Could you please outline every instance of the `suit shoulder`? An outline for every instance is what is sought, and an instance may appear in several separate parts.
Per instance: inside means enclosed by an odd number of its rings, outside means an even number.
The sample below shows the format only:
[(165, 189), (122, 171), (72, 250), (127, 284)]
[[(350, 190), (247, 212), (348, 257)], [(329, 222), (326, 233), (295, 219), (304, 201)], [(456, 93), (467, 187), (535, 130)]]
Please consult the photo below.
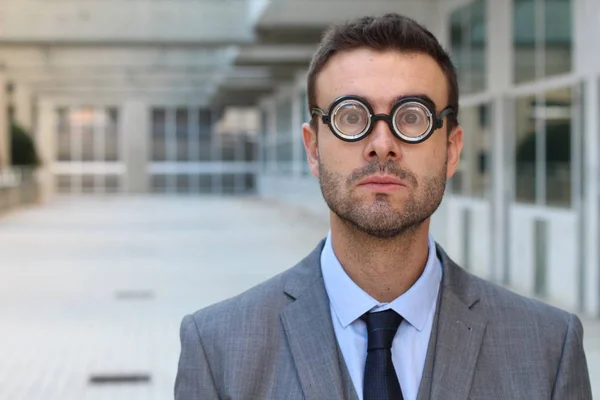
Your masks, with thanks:
[(266, 323), (274, 317), (278, 317), (280, 310), (290, 301), (284, 292), (285, 285), (297, 267), (297, 265), (246, 290), (239, 294), (207, 306), (196, 311), (191, 315), (201, 333), (208, 333), (217, 334), (223, 330), (227, 331), (238, 325), (242, 325), (246, 322), (261, 320)]
[(564, 310), (537, 299), (531, 298), (517, 293), (507, 288), (472, 275), (469, 276), (476, 284), (480, 293), (480, 302), (482, 306), (486, 307), (494, 318), (504, 318), (516, 322), (531, 322), (544, 325), (553, 325), (562, 327), (566, 327), (574, 315)]

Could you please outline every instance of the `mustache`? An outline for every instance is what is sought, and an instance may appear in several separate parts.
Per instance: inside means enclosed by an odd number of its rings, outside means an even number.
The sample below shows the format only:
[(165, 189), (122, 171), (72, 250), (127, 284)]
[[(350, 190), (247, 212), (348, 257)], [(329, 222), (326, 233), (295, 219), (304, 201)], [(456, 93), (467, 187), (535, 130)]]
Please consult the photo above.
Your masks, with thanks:
[(385, 174), (392, 175), (399, 178), (415, 187), (417, 186), (418, 182), (415, 175), (411, 172), (398, 166), (391, 160), (389, 160), (382, 164), (375, 160), (374, 160), (364, 167), (354, 170), (347, 180), (347, 184), (351, 185), (356, 182), (376, 174)]

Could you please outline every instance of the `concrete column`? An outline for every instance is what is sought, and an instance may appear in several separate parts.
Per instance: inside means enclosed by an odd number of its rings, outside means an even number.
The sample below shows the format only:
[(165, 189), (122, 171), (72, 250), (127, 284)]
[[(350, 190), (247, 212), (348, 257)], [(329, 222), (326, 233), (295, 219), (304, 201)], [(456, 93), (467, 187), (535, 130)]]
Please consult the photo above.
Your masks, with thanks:
[(49, 99), (41, 99), (38, 104), (38, 124), (36, 138), (37, 150), (41, 161), (41, 165), (37, 174), (40, 193), (40, 200), (43, 202), (47, 201), (54, 195), (56, 186), (55, 183), (55, 177), (52, 169), (56, 159), (56, 136), (58, 119), (55, 105), (53, 101)]
[(496, 0), (487, 2), (486, 14), (488, 18), (487, 29), (488, 49), (486, 61), (487, 69), (487, 79), (486, 83), (488, 90), (493, 95), (492, 112), (491, 164), (492, 182), (491, 223), (492, 253), (491, 251), (492, 281), (510, 284), (509, 267), (509, 250), (510, 215), (509, 211), (512, 199), (512, 171), (514, 167), (514, 162), (511, 157), (511, 141), (506, 139), (512, 138), (514, 132), (511, 103), (503, 95), (505, 89), (511, 86), (512, 78), (513, 51), (512, 46), (512, 0)]
[(0, 74), (0, 170), (7, 168), (10, 163), (10, 152), (9, 148), (10, 144), (10, 140), (8, 128), (8, 123), (6, 91), (6, 80), (1, 71)]
[(31, 92), (28, 87), (17, 83), (15, 86), (15, 90), (13, 94), (13, 103), (15, 107), (15, 121), (32, 135), (33, 124), (32, 111), (32, 99)]
[(126, 167), (126, 184), (127, 192), (132, 193), (148, 193), (149, 189), (148, 160), (148, 144), (150, 128), (149, 123), (149, 110), (148, 106), (144, 101), (132, 99), (124, 103), (122, 111), (123, 115), (119, 129), (119, 135), (125, 139), (123, 151), (123, 156)]
[(267, 121), (266, 141), (267, 145), (266, 149), (267, 155), (267, 174), (272, 175), (277, 172), (277, 152), (276, 145), (277, 141), (276, 112), (276, 101), (274, 97), (270, 97), (266, 103)]
[(582, 226), (580, 230), (582, 248), (581, 273), (580, 281), (582, 293), (581, 300), (583, 311), (590, 315), (600, 316), (600, 251), (597, 246), (600, 238), (600, 142), (600, 44), (597, 39), (600, 32), (600, 27), (597, 22), (600, 17), (600, 4), (595, 0), (575, 0), (573, 5), (574, 15), (574, 70), (584, 77), (583, 102), (583, 172), (584, 180), (582, 190), (582, 203), (580, 209), (580, 219)]
[(302, 134), (301, 100), (302, 102), (301, 94), (301, 88), (296, 84), (292, 87), (291, 97), (292, 95), (291, 108), (292, 106), (291, 115), (291, 128), (290, 132), (292, 143), (292, 152), (293, 156), (292, 173), (294, 177), (300, 177), (302, 172), (302, 143), (300, 139)]

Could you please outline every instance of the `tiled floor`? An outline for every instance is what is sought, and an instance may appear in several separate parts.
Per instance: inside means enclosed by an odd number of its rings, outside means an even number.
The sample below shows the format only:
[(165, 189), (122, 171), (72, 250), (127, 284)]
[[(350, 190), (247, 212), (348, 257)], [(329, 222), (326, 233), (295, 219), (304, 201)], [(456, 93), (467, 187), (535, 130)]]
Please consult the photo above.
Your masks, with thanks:
[[(45, 207), (25, 209), (0, 218), (0, 385), (0, 400), (131, 400), (172, 399), (174, 378), (179, 351), (179, 323), (184, 314), (237, 293), (291, 266), (306, 254), (327, 231), (326, 222), (306, 214), (249, 198), (191, 198), (141, 197), (137, 198), (84, 198), (58, 199)], [(586, 321), (586, 347), (597, 396), (600, 396), (600, 321)], [(90, 376), (105, 374), (148, 374), (151, 380), (147, 383), (129, 384), (89, 384)]]

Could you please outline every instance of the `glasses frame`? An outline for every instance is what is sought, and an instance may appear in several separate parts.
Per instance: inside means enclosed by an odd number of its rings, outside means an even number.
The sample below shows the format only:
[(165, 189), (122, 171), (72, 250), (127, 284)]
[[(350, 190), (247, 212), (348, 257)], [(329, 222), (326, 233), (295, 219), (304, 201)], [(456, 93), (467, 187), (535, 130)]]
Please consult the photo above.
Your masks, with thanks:
[[(406, 143), (415, 144), (424, 142), (432, 135), (434, 131), (443, 127), (443, 119), (449, 115), (454, 113), (452, 106), (447, 106), (441, 111), (439, 115), (435, 116), (435, 105), (429, 98), (421, 96), (411, 96), (405, 97), (396, 102), (392, 108), (389, 114), (375, 114), (369, 102), (365, 99), (359, 96), (353, 95), (345, 95), (334, 100), (330, 105), (327, 113), (317, 107), (311, 108), (311, 117), (320, 114), (322, 122), (328, 126), (333, 134), (342, 141), (351, 142), (359, 141), (368, 136), (371, 132), (376, 122), (380, 120), (387, 122), (390, 129), (398, 139)], [(364, 130), (355, 135), (349, 135), (345, 134), (338, 129), (333, 121), (336, 112), (342, 104), (347, 101), (358, 101), (368, 112), (369, 121)], [(416, 137), (406, 136), (396, 127), (395, 117), (400, 108), (408, 103), (417, 103), (426, 108), (429, 124), (428, 129), (422, 134)]]

